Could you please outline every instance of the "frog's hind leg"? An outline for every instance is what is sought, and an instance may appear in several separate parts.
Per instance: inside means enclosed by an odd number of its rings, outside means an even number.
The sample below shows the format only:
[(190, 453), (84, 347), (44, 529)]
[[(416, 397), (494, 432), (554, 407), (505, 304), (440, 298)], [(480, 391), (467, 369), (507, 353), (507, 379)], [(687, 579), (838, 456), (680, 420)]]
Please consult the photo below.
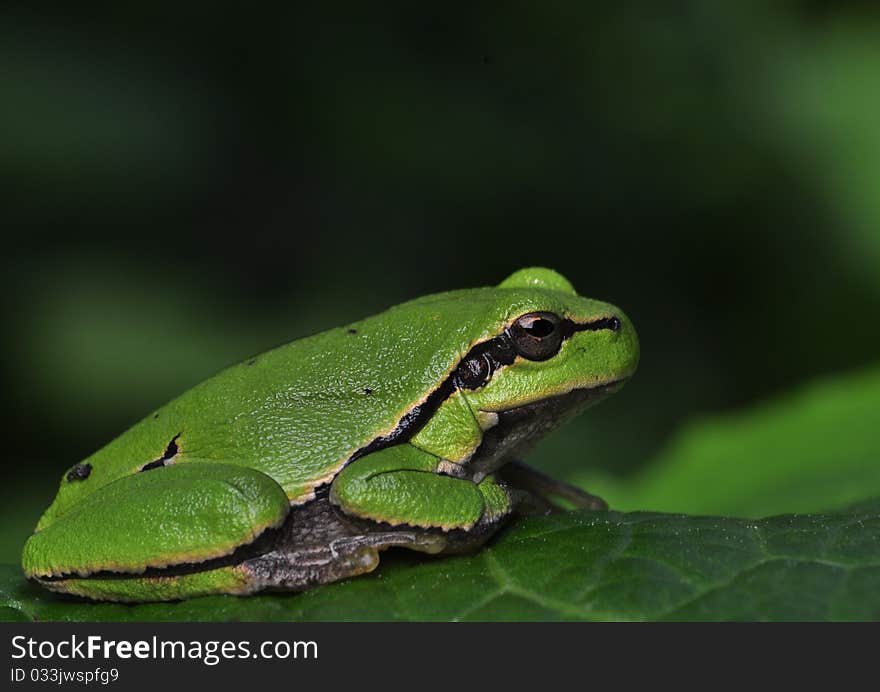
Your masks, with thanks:
[(444, 536), (417, 529), (389, 527), (373, 522), (352, 523), (327, 501), (327, 496), (323, 494), (305, 505), (292, 509), (271, 550), (242, 562), (236, 568), (250, 583), (250, 591), (267, 590), (301, 591), (316, 585), (332, 582), (370, 572), (379, 564), (379, 552), (387, 548), (401, 547), (432, 554), (443, 552), (449, 543)]
[(521, 513), (543, 514), (565, 511), (549, 498), (553, 497), (566, 501), (577, 509), (598, 510), (608, 510), (608, 505), (604, 500), (577, 487), (555, 479), (518, 461), (511, 461), (503, 466), (497, 473), (498, 477), (513, 488), (525, 492), (527, 497), (522, 500), (518, 507)]

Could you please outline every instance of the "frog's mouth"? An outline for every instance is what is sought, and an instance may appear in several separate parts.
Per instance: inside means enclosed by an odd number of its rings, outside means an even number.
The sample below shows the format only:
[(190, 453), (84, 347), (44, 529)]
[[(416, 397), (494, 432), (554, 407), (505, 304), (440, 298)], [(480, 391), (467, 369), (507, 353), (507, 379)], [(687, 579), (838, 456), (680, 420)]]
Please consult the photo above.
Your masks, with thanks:
[(487, 474), (493, 472), (515, 457), (528, 451), (541, 437), (584, 410), (619, 390), (629, 378), (622, 378), (597, 386), (576, 388), (566, 393), (545, 398), (537, 401), (496, 412), (497, 424), (485, 431), (481, 443), (467, 464), (469, 470), (477, 482)]

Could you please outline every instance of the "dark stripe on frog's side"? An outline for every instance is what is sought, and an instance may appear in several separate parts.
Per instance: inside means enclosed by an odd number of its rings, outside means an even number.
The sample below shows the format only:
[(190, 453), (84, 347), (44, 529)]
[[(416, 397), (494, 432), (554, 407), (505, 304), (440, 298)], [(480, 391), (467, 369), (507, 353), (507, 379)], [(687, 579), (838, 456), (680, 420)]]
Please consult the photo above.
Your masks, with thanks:
[[(420, 431), (449, 396), (459, 389), (477, 389), (485, 383), (470, 387), (464, 383), (466, 375), (462, 368), (470, 361), (481, 358), (487, 358), (491, 364), (491, 369), (486, 382), (500, 369), (513, 363), (517, 355), (508, 332), (509, 327), (505, 327), (499, 335), (475, 344), (458, 363), (447, 378), (421, 402), (405, 413), (397, 425), (389, 434), (375, 438), (365, 446), (358, 450), (347, 460), (346, 465), (366, 455), (409, 440)], [(618, 331), (621, 325), (619, 318), (614, 316), (600, 318), (584, 323), (578, 323), (566, 318), (561, 325), (564, 330), (563, 343), (577, 332), (607, 330)]]
[(161, 457), (153, 461), (148, 463), (141, 467), (140, 472), (143, 472), (166, 466), (179, 452), (177, 441), (181, 434), (180, 432), (171, 439)]
[[(171, 439), (162, 455), (157, 459), (143, 465), (138, 471), (143, 472), (163, 467), (173, 460), (179, 451), (177, 441), (181, 434), (179, 433)], [(66, 480), (70, 482), (84, 480), (89, 477), (92, 469), (91, 464), (77, 464), (67, 473)]]

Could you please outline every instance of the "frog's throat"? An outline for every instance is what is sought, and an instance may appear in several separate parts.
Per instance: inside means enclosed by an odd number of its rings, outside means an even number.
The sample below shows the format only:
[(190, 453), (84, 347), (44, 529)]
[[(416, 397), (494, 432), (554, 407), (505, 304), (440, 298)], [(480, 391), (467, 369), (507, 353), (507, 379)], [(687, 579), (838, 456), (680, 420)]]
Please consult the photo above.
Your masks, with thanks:
[(446, 459), (440, 460), (436, 472), (479, 483), (485, 476), (498, 470), (507, 463), (523, 454), (543, 436), (569, 419), (617, 391), (625, 384), (628, 378), (621, 378), (611, 382), (590, 386), (585, 386), (499, 411), (479, 411), (493, 418), (492, 426), (483, 427), (481, 439), (473, 448), (465, 461), (457, 462)]
[(467, 462), (469, 476), (476, 482), (503, 466), (507, 462), (529, 450), (539, 439), (566, 421), (620, 389), (629, 378), (622, 378), (604, 384), (576, 388), (569, 391), (497, 412), (498, 420), (497, 424), (484, 432), (481, 441)]

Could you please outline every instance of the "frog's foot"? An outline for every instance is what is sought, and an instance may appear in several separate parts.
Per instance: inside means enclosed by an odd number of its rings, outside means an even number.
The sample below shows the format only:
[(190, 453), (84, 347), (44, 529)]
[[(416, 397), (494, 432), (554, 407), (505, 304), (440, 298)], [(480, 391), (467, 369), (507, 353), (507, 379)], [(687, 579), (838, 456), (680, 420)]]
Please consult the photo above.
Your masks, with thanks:
[(268, 590), (301, 591), (316, 585), (332, 582), (370, 572), (379, 565), (379, 552), (392, 547), (401, 547), (432, 554), (442, 552), (449, 546), (446, 537), (419, 529), (391, 527), (374, 522), (352, 522), (328, 502), (326, 494), (322, 493), (315, 500), (293, 509), (269, 551), (241, 562), (236, 568), (249, 584), (248, 591)]
[(402, 548), (430, 554), (457, 554), (475, 551), (494, 535), (509, 517), (510, 513), (486, 512), (472, 528), (447, 530), (390, 524), (348, 515), (330, 501), (325, 489), (315, 499), (304, 505), (292, 508), (287, 520), (274, 539), (270, 548), (258, 555), (244, 560), (235, 566), (238, 576), (247, 582), (246, 593), (264, 590), (300, 591), (315, 586), (371, 572), (379, 565), (379, 553), (389, 548)]
[(555, 479), (520, 462), (512, 461), (502, 467), (497, 473), (500, 480), (507, 483), (513, 488), (524, 492), (526, 496), (518, 503), (518, 512), (526, 514), (550, 514), (565, 510), (554, 502), (549, 498), (553, 497), (566, 501), (578, 509), (603, 511), (608, 509), (608, 504), (601, 498), (574, 486)]

